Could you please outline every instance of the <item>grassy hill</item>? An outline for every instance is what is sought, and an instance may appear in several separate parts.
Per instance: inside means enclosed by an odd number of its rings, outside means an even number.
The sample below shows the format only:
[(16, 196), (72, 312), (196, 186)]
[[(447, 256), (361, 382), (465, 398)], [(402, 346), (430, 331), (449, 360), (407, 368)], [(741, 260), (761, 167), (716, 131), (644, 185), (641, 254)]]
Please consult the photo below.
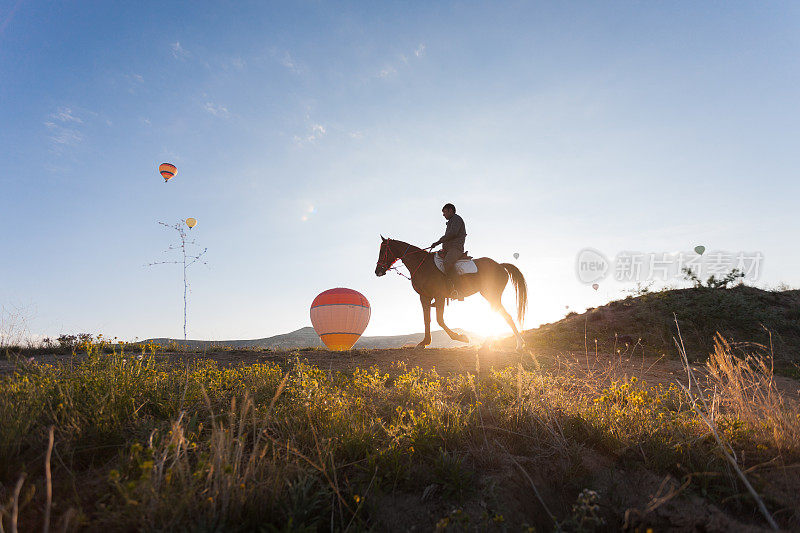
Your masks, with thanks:
[[(379, 360), (364, 350), (318, 358), (319, 367), (305, 359), (324, 351), (261, 353), (272, 360), (253, 361), (254, 351), (239, 352), (250, 360), (225, 366), (204, 357), (173, 358), (163, 347), (143, 350), (92, 344), (83, 355), (45, 363), (9, 355), (14, 370), (0, 376), (0, 531), (47, 531), (48, 518), (53, 531), (436, 531), (449, 532), (586, 531), (763, 531), (767, 526), (766, 518), (722, 451), (730, 449), (769, 513), (786, 530), (800, 530), (800, 475), (800, 419), (796, 391), (782, 397), (768, 365), (750, 365), (720, 346), (710, 359), (708, 371), (695, 374), (693, 390), (707, 390), (707, 404), (694, 405), (676, 383), (646, 383), (647, 371), (619, 374), (609, 382), (609, 355), (592, 356), (592, 369), (562, 364), (561, 356), (541, 357), (541, 372), (530, 362), (502, 365), (491, 349), (384, 350)], [(415, 366), (425, 356), (429, 363), (458, 358), (465, 363), (460, 371), (440, 373)], [(350, 367), (337, 370), (326, 362), (350, 359)]]
[(593, 352), (596, 338), (599, 350), (630, 349), (638, 343), (648, 353), (675, 353), (676, 317), (688, 354), (696, 358), (705, 357), (713, 348), (713, 339), (717, 332), (734, 342), (758, 343), (768, 347), (771, 341), (777, 360), (800, 361), (800, 290), (768, 291), (743, 285), (728, 289), (690, 288), (649, 293), (616, 301), (580, 314), (572, 313), (560, 321), (525, 332), (526, 340), (533, 345), (583, 350), (585, 345)]

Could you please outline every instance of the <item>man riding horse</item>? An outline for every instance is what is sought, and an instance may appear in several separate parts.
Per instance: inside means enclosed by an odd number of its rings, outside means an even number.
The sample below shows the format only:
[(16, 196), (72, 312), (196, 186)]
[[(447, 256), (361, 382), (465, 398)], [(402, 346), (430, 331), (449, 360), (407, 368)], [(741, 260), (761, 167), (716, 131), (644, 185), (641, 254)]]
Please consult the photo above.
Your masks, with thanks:
[(467, 234), (465, 228), (465, 224), (461, 216), (457, 215), (455, 206), (451, 203), (446, 203), (442, 209), (442, 214), (447, 221), (445, 234), (438, 240), (432, 244), (430, 248), (434, 248), (442, 243), (442, 254), (444, 263), (445, 275), (448, 286), (450, 297), (455, 299), (460, 297), (456, 287), (457, 274), (455, 264), (464, 254), (465, 239)]
[[(399, 261), (409, 270), (412, 289), (418, 293), (422, 307), (424, 324), (424, 337), (417, 347), (425, 347), (431, 343), (431, 309), (435, 308), (437, 322), (451, 339), (469, 343), (468, 337), (449, 328), (444, 321), (445, 302), (453, 296), (455, 278), (454, 265), (463, 254), (466, 234), (464, 222), (455, 212), (455, 207), (450, 203), (442, 208), (443, 216), (448, 220), (446, 234), (431, 247), (444, 243), (445, 261), (449, 275), (445, 277), (436, 265), (435, 254), (406, 242), (382, 237), (375, 272), (376, 276), (384, 276), (388, 271), (397, 269), (394, 264)], [(523, 275), (515, 265), (508, 263), (499, 263), (489, 258), (483, 257), (473, 260), (476, 271), (459, 276), (458, 287), (458, 297), (463, 298), (479, 292), (488, 302), (492, 308), (502, 316), (510, 327), (517, 341), (517, 349), (523, 349), (524, 340), (512, 318), (502, 304), (502, 293), (510, 280), (516, 292), (518, 323), (522, 326), (528, 302), (527, 284)]]

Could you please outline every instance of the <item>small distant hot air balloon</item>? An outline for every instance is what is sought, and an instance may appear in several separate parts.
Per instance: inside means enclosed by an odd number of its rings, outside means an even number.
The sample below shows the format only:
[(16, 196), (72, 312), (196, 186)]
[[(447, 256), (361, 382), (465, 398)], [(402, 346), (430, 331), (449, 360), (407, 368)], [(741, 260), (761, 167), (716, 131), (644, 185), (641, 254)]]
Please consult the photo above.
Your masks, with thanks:
[(173, 164), (167, 163), (162, 163), (159, 167), (159, 171), (164, 179), (165, 183), (174, 176), (177, 172), (177, 168)]
[(599, 284), (598, 283), (594, 283), (593, 285), (592, 283), (592, 287), (596, 292), (599, 288)]
[(186, 225), (191, 229), (192, 228), (197, 224), (197, 220), (195, 218), (191, 218), (191, 217), (185, 220)]
[(324, 291), (317, 296), (312, 303), (310, 313), (312, 325), (322, 341), (330, 349), (336, 351), (349, 350), (358, 340), (368, 324), (371, 312), (368, 300), (360, 293), (354, 290), (346, 288), (335, 288)]
[(699, 245), (694, 248), (694, 250), (698, 255), (702, 255), (705, 251), (705, 246)]
[(520, 254), (518, 253), (514, 253), (513, 255), (514, 259), (518, 259)]

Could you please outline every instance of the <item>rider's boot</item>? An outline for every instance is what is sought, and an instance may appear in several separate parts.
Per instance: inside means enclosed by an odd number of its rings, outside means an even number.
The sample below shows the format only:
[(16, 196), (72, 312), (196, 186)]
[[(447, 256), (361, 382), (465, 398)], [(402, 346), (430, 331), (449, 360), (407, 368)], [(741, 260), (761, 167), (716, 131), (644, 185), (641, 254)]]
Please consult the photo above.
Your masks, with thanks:
[(446, 276), (446, 280), (450, 296), (448, 296), (452, 299), (456, 299), (463, 302), (463, 297), (461, 296), (456, 288), (456, 274), (451, 273)]

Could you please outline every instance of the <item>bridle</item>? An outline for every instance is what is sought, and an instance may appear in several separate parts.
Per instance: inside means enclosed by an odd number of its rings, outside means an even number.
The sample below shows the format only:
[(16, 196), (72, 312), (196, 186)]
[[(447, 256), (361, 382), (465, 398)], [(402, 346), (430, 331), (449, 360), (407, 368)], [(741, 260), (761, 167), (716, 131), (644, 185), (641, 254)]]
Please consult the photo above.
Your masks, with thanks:
[[(424, 258), (410, 275), (412, 276), (407, 276), (399, 271), (397, 267), (393, 266), (398, 260), (402, 260), (408, 254), (412, 244), (407, 244), (407, 247), (401, 256), (396, 256), (391, 260), (391, 251), (387, 240), (382, 242), (380, 256), (376, 266), (383, 268), (386, 271), (393, 271), (399, 275), (410, 280), (416, 272), (421, 267), (424, 262)], [(425, 252), (433, 247), (427, 247), (429, 248), (414, 250), (409, 253)]]

